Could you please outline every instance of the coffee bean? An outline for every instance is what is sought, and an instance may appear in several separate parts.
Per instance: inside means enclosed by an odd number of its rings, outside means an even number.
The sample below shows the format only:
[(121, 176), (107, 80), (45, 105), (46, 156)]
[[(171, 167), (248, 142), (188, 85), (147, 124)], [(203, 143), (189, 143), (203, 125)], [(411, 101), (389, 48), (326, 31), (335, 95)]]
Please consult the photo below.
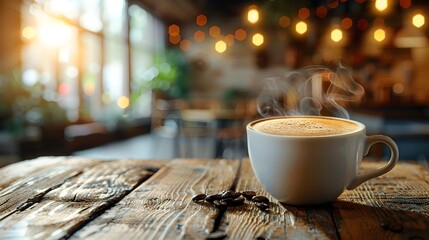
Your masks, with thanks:
[(402, 232), (403, 228), (403, 225), (401, 223), (395, 222), (393, 223), (391, 223), (389, 227), (389, 229), (393, 232), (397, 233)]
[(385, 221), (384, 221), (380, 223), (380, 226), (384, 229), (388, 229), (390, 225), (389, 222)]
[(269, 204), (269, 199), (267, 197), (263, 196), (254, 196), (252, 199), (253, 202), (260, 203), (264, 203)]
[(241, 194), (231, 190), (227, 190), (229, 191), (226, 191), (221, 194), (222, 198), (223, 199), (233, 198), (232, 199), (239, 197)]
[(233, 199), (228, 202), (231, 205), (235, 206), (242, 205), (244, 203), (245, 199), (244, 197), (240, 196), (237, 198)]
[(210, 195), (205, 198), (206, 201), (210, 203), (212, 203), (216, 200), (221, 200), (222, 198), (220, 194), (212, 194), (214, 195)]
[(242, 194), (247, 200), (251, 200), (255, 195), (256, 197), (256, 192), (254, 191), (243, 191)]
[(226, 202), (223, 200), (214, 200), (213, 203), (216, 207), (220, 209), (225, 208), (228, 206), (227, 202)]
[(264, 211), (268, 211), (269, 209), (269, 204), (267, 204), (263, 202), (259, 202), (254, 204), (261, 210)]
[(204, 200), (205, 200), (206, 196), (206, 194), (199, 194), (195, 195), (192, 199), (192, 201), (196, 202), (200, 202)]

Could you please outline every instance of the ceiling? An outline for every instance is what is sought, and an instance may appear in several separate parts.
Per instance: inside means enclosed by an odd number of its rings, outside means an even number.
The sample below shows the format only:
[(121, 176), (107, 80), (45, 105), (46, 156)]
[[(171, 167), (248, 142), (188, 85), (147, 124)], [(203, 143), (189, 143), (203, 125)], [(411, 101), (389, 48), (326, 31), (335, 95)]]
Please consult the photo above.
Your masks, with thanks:
[(168, 22), (184, 22), (193, 21), (198, 14), (205, 14), (209, 16), (224, 17), (226, 18), (241, 15), (244, 7), (251, 4), (257, 4), (263, 1), (259, 0), (179, 0), (130, 0), (131, 3), (139, 3), (156, 15)]

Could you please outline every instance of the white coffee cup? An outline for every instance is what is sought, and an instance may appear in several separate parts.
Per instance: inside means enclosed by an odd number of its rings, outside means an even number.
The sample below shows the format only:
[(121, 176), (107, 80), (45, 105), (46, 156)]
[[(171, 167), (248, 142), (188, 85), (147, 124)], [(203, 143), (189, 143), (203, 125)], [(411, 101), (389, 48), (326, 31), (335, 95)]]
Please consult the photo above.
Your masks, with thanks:
[[(366, 136), (365, 125), (359, 122), (331, 117), (307, 116), (299, 116), (295, 117), (277, 117), (260, 119), (247, 124), (248, 151), (254, 173), (267, 192), (281, 202), (293, 205), (314, 205), (327, 203), (335, 200), (345, 189), (352, 190), (369, 179), (377, 177), (390, 171), (397, 163), (399, 154), (398, 147), (392, 139), (383, 135)], [(254, 129), (263, 123), (269, 125), (272, 120), (290, 119), (294, 118), (294, 121), (302, 120), (309, 122), (322, 120), (328, 123), (340, 121), (345, 124), (351, 124), (351, 130), (342, 133), (326, 134), (322, 135), (302, 132), (302, 128), (295, 131), (304, 133), (304, 136), (292, 136), (267, 133)], [(381, 168), (359, 176), (358, 172), (363, 156), (367, 154), (371, 146), (378, 142), (386, 144), (391, 150), (391, 157), (387, 164)]]

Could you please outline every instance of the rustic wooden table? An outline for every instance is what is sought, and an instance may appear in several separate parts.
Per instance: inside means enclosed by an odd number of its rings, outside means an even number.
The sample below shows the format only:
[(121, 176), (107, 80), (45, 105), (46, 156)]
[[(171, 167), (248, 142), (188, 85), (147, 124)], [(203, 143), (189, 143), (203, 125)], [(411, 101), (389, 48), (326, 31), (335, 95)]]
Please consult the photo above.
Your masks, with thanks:
[[(241, 161), (184, 159), (166, 162), (126, 160), (114, 161), (102, 161), (78, 158), (45, 157), (12, 165), (0, 169), (0, 239), (7, 239), (125, 239), (224, 239), (307, 239), (429, 239), (429, 173), (419, 165), (408, 163), (401, 163), (391, 172), (379, 178), (371, 180), (353, 191), (346, 191), (335, 203), (313, 207), (297, 207), (280, 204), (270, 197), (271, 202), (269, 211), (262, 211), (249, 201), (242, 205), (220, 210), (207, 203), (196, 203), (191, 200), (194, 195), (200, 193), (212, 194), (231, 188), (237, 191), (254, 190), (259, 194), (269, 196), (261, 187), (255, 178), (248, 159)], [(362, 169), (367, 170), (378, 167), (383, 163), (364, 162)]]

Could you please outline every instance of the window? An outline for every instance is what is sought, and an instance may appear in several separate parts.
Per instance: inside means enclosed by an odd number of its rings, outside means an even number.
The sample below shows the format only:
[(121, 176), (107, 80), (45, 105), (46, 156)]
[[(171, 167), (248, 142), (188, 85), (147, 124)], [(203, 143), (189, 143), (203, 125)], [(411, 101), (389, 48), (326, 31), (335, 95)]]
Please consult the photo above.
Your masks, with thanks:
[(23, 83), (30, 88), (38, 84), (38, 92), (32, 89), (32, 94), (39, 94), (43, 101), (54, 103), (64, 110), (67, 120), (72, 121), (89, 119), (94, 120), (101, 120), (114, 119), (125, 113), (130, 114), (135, 118), (146, 117), (150, 115), (151, 97), (150, 91), (140, 91), (139, 87), (144, 79), (144, 72), (150, 69), (156, 55), (164, 51), (164, 28), (163, 23), (139, 6), (135, 5), (127, 6), (127, 0), (40, 0), (36, 1), (24, 0), (22, 7), (22, 29), (23, 48), (22, 53)]

